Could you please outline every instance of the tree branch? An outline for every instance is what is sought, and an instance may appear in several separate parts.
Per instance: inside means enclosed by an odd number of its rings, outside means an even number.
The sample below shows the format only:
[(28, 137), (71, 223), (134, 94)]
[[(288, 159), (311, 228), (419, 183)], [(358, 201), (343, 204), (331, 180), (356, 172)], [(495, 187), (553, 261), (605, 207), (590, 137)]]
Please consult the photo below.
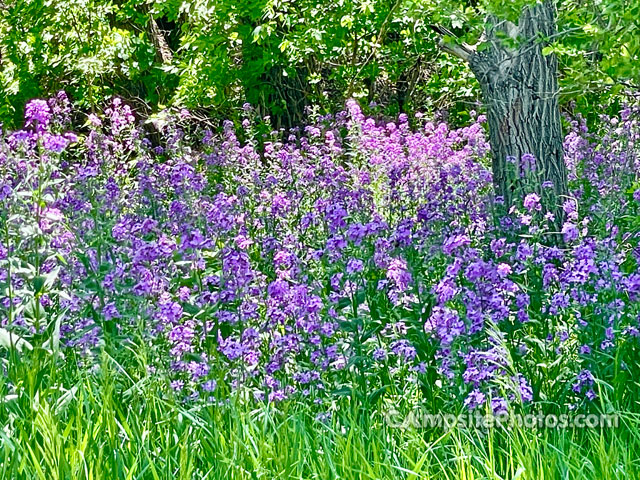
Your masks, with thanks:
[(438, 43), (439, 47), (444, 51), (451, 54), (456, 56), (469, 64), (471, 57), (475, 52), (471, 47), (465, 44), (460, 45), (447, 42), (441, 38)]
[(148, 33), (156, 50), (157, 55), (164, 65), (171, 63), (173, 56), (172, 52), (163, 33), (159, 27), (154, 17), (149, 13)]
[(454, 34), (444, 27), (440, 25), (430, 25), (431, 29), (440, 35), (438, 45), (442, 50), (459, 58), (468, 63), (470, 62), (471, 58), (475, 53), (475, 47), (469, 45), (465, 43), (455, 43), (445, 40), (445, 37), (451, 37), (455, 38)]

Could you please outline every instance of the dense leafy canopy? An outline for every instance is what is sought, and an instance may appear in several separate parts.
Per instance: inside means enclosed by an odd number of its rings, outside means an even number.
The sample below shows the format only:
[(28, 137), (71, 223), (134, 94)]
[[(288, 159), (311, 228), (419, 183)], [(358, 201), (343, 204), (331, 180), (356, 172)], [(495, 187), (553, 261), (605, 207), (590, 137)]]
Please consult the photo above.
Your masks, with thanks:
[[(481, 43), (484, 24), (492, 18), (516, 22), (525, 1), (341, 0), (330, 2), (315, 0), (249, 0), (244, 2), (201, 0), (2, 0), (0, 12), (0, 120), (9, 125), (18, 125), (27, 99), (51, 94), (63, 87), (75, 100), (88, 107), (99, 105), (112, 94), (135, 100), (138, 109), (149, 111), (163, 105), (214, 107), (217, 114), (228, 117), (246, 101), (257, 107), (262, 115), (270, 115), (275, 127), (301, 123), (305, 107), (314, 104), (330, 112), (351, 96), (382, 105), (387, 113), (418, 109), (463, 112), (479, 98), (477, 86), (465, 64), (438, 49), (439, 35), (431, 28), (437, 24), (449, 29), (455, 42)], [(640, 38), (636, 19), (640, 16), (640, 4), (624, 0), (557, 1), (559, 34), (545, 50), (560, 56), (562, 101), (592, 102), (638, 87)]]

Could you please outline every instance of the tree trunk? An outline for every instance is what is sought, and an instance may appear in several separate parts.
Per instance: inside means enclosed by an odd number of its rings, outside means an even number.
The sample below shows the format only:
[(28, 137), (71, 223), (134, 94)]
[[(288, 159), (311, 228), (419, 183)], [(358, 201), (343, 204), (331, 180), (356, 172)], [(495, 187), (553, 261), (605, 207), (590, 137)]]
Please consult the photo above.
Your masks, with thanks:
[[(515, 197), (524, 194), (521, 175), (521, 159), (524, 154), (531, 154), (535, 156), (536, 189), (548, 209), (556, 213), (557, 221), (561, 221), (561, 209), (557, 208), (563, 195), (567, 194), (567, 175), (563, 157), (563, 139), (558, 101), (557, 60), (554, 54), (543, 55), (542, 50), (546, 39), (552, 38), (556, 33), (554, 3), (547, 0), (524, 8), (516, 25), (508, 21), (489, 16), (485, 29), (485, 48), (475, 51), (466, 46), (455, 46), (443, 45), (443, 48), (467, 60), (481, 87), (489, 124), (489, 136), (493, 157), (493, 171), (496, 194), (502, 196), (507, 208), (512, 205)], [(551, 186), (546, 189), (543, 184)]]
[(173, 54), (163, 33), (158, 24), (151, 14), (149, 14), (148, 27), (148, 33), (155, 48), (157, 57), (164, 64), (170, 64), (173, 58)]
[(173, 58), (173, 53), (165, 37), (164, 33), (160, 28), (154, 16), (151, 5), (147, 4), (143, 4), (139, 7), (141, 13), (147, 17), (147, 33), (155, 49), (156, 54), (156, 58), (164, 64), (170, 64)]

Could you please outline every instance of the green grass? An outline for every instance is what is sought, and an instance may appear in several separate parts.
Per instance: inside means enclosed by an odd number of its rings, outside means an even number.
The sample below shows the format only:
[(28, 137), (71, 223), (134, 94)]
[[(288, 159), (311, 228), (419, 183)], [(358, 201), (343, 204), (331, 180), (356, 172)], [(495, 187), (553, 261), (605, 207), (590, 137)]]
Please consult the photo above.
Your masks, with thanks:
[(22, 480), (95, 479), (180, 479), (454, 479), (458, 480), (493, 479), (640, 479), (640, 416), (622, 412), (619, 428), (606, 429), (494, 429), (485, 433), (457, 428), (448, 431), (437, 429), (394, 428), (386, 424), (380, 411), (355, 411), (348, 398), (344, 399), (328, 424), (319, 423), (308, 405), (288, 403), (277, 408), (236, 401), (224, 406), (191, 407), (177, 404), (152, 377), (142, 376), (135, 380), (113, 362), (103, 361), (100, 373), (83, 376), (69, 391), (41, 387), (43, 375), (35, 375), (23, 365), (23, 387), (17, 397), (5, 398), (0, 407), (0, 479)]

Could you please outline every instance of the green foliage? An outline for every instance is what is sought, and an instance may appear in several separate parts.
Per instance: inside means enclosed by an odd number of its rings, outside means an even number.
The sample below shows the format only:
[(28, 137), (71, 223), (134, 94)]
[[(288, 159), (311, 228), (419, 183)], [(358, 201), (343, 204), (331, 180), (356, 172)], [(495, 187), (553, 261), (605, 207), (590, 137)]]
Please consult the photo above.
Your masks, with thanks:
[[(459, 100), (473, 101), (478, 97), (465, 66), (441, 53), (427, 22), (433, 7), (432, 2), (339, 0), (338, 4), (306, 0), (293, 3), (269, 0), (238, 2), (202, 0), (185, 1), (27, 0), (8, 0), (0, 15), (0, 47), (2, 54), (0, 117), (8, 125), (19, 125), (23, 107), (28, 98), (47, 96), (62, 88), (85, 107), (97, 105), (113, 94), (137, 101), (137, 106), (146, 110), (169, 104), (190, 107), (215, 107), (220, 116), (232, 116), (234, 110), (247, 101), (257, 107), (262, 115), (271, 115), (275, 126), (293, 125), (302, 119), (306, 105), (319, 104), (325, 112), (342, 105), (349, 96), (374, 100), (391, 114), (416, 108), (429, 109), (454, 107)], [(152, 27), (154, 23), (173, 55), (169, 61), (160, 57)]]
[[(529, 1), (461, 0), (339, 0), (335, 2), (266, 0), (229, 1), (194, 0), (3, 0), (0, 16), (0, 120), (9, 126), (18, 126), (26, 99), (48, 96), (63, 88), (83, 107), (94, 107), (115, 94), (133, 101), (138, 109), (148, 112), (167, 105), (211, 108), (221, 117), (234, 117), (242, 104), (249, 101), (262, 116), (270, 116), (274, 127), (300, 124), (306, 106), (319, 105), (321, 111), (334, 111), (350, 96), (381, 105), (380, 112), (388, 115), (417, 110), (447, 110), (453, 113), (452, 121), (467, 120), (465, 114), (479, 99), (478, 87), (465, 63), (441, 51), (431, 25), (443, 25), (454, 32), (448, 40), (482, 46), (482, 33), (488, 17), (515, 23)], [(562, 103), (576, 101), (582, 112), (595, 103), (616, 103), (613, 98), (623, 99), (640, 84), (640, 37), (637, 19), (640, 14), (640, 4), (623, 0), (558, 0), (558, 36), (546, 40), (545, 53), (554, 53), (560, 58)], [(172, 56), (164, 59), (157, 42), (165, 43)]]
[[(637, 20), (640, 15), (640, 3), (620, 0), (556, 0), (557, 34), (552, 38), (540, 38), (545, 45), (543, 53), (558, 55), (560, 71), (560, 99), (563, 104), (576, 102), (583, 113), (590, 117), (598, 116), (592, 106), (604, 104), (617, 106), (617, 102), (637, 96), (640, 88), (640, 25)], [(509, 2), (498, 0), (488, 0), (472, 2), (454, 0), (439, 4), (440, 9), (449, 9), (450, 14), (433, 13), (432, 21), (442, 23), (454, 29), (458, 42), (465, 42), (481, 50), (484, 46), (481, 35), (486, 24), (510, 22), (517, 25), (523, 8), (536, 3), (536, 0), (520, 0)], [(514, 48), (521, 39), (503, 35), (502, 42)]]
[(2, 65), (0, 76), (0, 118), (16, 124), (23, 115), (22, 107), (29, 98), (47, 95), (59, 89), (67, 89), (80, 104), (90, 106), (110, 95), (143, 96), (152, 101), (158, 97), (153, 87), (163, 81), (154, 68), (155, 51), (135, 23), (140, 20), (134, 16), (123, 19), (121, 7), (114, 3), (101, 0), (8, 0), (0, 11), (0, 42)]
[[(355, 407), (348, 395), (336, 401), (334, 414), (324, 421), (318, 421), (309, 405), (294, 403), (283, 405), (246, 405), (239, 398), (225, 405), (183, 406), (163, 390), (160, 382), (146, 371), (146, 349), (126, 344), (138, 360), (124, 364), (105, 354), (95, 372), (79, 376), (70, 388), (46, 386), (62, 373), (50, 355), (42, 354), (39, 363), (26, 363), (17, 355), (8, 366), (10, 377), (0, 377), (0, 478), (16, 480), (52, 480), (108, 479), (112, 480), (301, 478), (334, 479), (469, 479), (504, 478), (526, 480), (573, 478), (606, 480), (637, 478), (640, 472), (636, 451), (640, 448), (640, 425), (637, 415), (621, 412), (618, 427), (596, 429), (504, 427), (476, 430), (457, 426), (450, 429), (435, 427), (396, 427), (409, 413), (401, 403), (387, 402), (366, 413)], [(23, 387), (18, 395), (6, 395), (6, 382), (17, 379)], [(29, 385), (39, 385), (39, 389), (29, 391)]]
[(560, 80), (563, 99), (577, 101), (581, 110), (592, 119), (600, 113), (589, 107), (597, 103), (608, 102), (613, 104), (630, 96), (637, 96), (640, 89), (640, 27), (636, 19), (640, 16), (640, 4), (623, 0), (589, 1), (570, 0), (563, 3), (560, 12), (560, 32), (566, 32), (554, 45), (557, 49), (562, 72)]

